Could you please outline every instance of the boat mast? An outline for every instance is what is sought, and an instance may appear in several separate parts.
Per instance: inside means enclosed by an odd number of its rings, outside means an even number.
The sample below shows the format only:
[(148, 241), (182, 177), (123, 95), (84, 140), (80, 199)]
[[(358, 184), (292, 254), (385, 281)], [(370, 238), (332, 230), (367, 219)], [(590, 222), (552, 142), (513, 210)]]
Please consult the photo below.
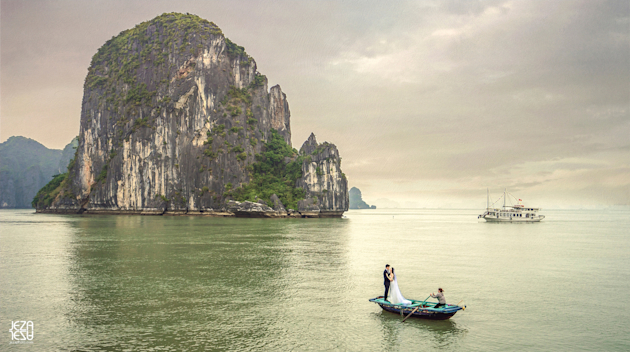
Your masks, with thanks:
[(487, 209), (490, 209), (489, 204), (489, 190), (487, 187)]
[(504, 197), (503, 195), (504, 203), (503, 207), (505, 210), (506, 206), (506, 189), (504, 189)]

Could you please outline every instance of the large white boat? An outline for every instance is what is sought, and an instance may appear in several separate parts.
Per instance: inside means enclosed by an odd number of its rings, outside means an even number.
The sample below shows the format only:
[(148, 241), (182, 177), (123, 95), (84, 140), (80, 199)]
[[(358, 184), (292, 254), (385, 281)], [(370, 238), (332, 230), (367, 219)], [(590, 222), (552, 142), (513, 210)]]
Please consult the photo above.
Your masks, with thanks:
[[(505, 190), (504, 191), (503, 196), (496, 201), (491, 206), (490, 203), (489, 190), (488, 193), (486, 211), (477, 218), (482, 218), (489, 222), (539, 222), (545, 218), (545, 216), (538, 214), (539, 208), (527, 207), (522, 204), (522, 200), (515, 197), (510, 194)], [(517, 201), (517, 205), (507, 205), (507, 196), (509, 195)], [(500, 200), (503, 198), (503, 208), (494, 208), (494, 204)]]

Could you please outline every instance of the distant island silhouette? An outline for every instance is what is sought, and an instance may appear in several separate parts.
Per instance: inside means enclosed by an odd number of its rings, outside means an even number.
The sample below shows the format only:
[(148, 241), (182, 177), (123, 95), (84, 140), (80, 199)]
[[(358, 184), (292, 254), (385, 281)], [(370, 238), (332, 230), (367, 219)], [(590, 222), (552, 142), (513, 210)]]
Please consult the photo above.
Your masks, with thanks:
[(349, 209), (376, 209), (376, 206), (367, 204), (362, 198), (362, 196), (361, 191), (357, 188), (356, 187), (352, 187), (349, 192)]

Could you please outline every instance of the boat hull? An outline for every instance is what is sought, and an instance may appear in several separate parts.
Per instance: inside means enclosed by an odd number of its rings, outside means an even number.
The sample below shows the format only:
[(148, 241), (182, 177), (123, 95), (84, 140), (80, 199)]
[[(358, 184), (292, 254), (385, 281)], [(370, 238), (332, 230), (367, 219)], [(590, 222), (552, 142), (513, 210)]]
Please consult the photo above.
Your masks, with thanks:
[(545, 217), (539, 218), (506, 218), (486, 217), (481, 217), (487, 222), (503, 222), (512, 223), (521, 222), (530, 223), (535, 222), (539, 222)]
[[(412, 313), (411, 317), (416, 318), (436, 320), (445, 320), (449, 319), (456, 314), (456, 312), (462, 309), (462, 307), (452, 305), (448, 305), (443, 308), (433, 308), (436, 303), (425, 302), (421, 307), (414, 312), (418, 305), (413, 304), (408, 306), (392, 304), (382, 300), (382, 296), (370, 300), (369, 301), (377, 304), (385, 311), (406, 316)], [(413, 301), (414, 303), (420, 301)]]
[[(436, 320), (446, 320), (450, 318), (455, 315), (455, 312), (451, 313), (444, 313), (432, 312), (421, 308), (412, 314), (412, 317), (417, 318)], [(380, 304), (381, 308), (386, 311), (393, 313), (400, 314), (401, 310)], [(405, 317), (413, 311), (413, 309), (403, 309), (403, 313), (402, 313)]]

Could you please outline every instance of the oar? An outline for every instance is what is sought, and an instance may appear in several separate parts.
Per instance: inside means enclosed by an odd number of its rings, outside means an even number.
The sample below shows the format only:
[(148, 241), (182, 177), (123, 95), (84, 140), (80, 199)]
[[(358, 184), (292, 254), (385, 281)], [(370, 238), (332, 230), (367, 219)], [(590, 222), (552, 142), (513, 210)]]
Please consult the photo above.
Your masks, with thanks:
[(423, 302), (423, 303), (415, 308), (410, 314), (401, 321), (404, 322), (406, 320), (414, 313), (423, 305), (424, 305), (430, 296), (428, 296)]

